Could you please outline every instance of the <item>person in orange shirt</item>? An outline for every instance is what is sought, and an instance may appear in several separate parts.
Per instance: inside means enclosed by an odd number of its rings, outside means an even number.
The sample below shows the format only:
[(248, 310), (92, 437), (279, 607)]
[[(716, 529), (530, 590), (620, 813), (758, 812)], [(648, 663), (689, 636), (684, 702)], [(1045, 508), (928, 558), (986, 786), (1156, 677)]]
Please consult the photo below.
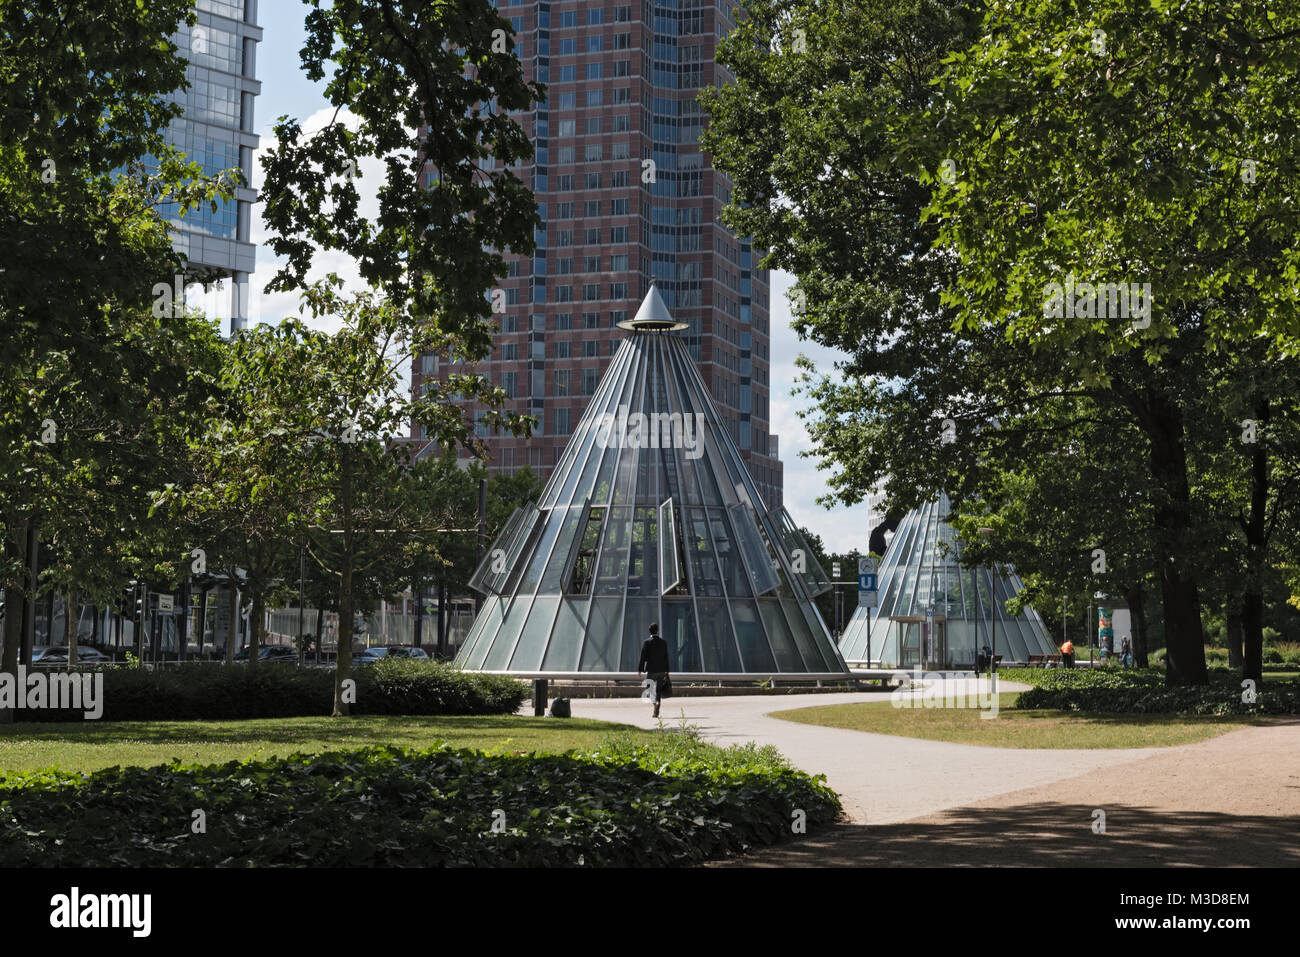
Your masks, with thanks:
[(1066, 668), (1074, 668), (1074, 647), (1072, 642), (1068, 639), (1059, 647), (1062, 655), (1063, 666)]

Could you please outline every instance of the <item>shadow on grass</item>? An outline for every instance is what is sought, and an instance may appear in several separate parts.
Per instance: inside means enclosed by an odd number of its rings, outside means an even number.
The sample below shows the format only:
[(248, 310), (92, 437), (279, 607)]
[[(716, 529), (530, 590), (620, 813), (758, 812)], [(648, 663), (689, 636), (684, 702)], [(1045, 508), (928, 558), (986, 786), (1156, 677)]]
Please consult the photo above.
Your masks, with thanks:
[(50, 740), (81, 744), (218, 742), (222, 743), (261, 742), (292, 744), (345, 739), (352, 743), (388, 743), (396, 736), (416, 735), (434, 737), (440, 734), (459, 736), (527, 733), (532, 734), (635, 730), (631, 726), (589, 719), (555, 719), (505, 716), (361, 716), (338, 718), (319, 717), (219, 721), (35, 723), (0, 725), (0, 740)]
[(1106, 806), (1106, 834), (1092, 833), (1093, 807), (1047, 802), (1005, 808), (966, 808), (949, 811), (936, 821), (881, 825), (837, 825), (793, 844), (728, 858), (712, 866), (808, 867), (935, 866), (1080, 867), (1236, 866), (1255, 867), (1300, 866), (1300, 817), (1256, 816), (1204, 812), (1168, 811), (1130, 805)]

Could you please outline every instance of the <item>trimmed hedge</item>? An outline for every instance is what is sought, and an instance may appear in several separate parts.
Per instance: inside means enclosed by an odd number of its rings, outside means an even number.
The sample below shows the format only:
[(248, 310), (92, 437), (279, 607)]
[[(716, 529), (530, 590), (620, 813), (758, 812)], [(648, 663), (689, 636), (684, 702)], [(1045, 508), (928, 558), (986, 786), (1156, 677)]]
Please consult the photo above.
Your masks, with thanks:
[(1166, 687), (1164, 671), (1155, 669), (1012, 669), (1001, 673), (1006, 680), (1030, 683), (1035, 686), (1017, 697), (1015, 707), (1019, 709), (1041, 708), (1083, 712), (1124, 713), (1154, 713), (1204, 715), (1250, 714), (1300, 714), (1300, 681), (1270, 681), (1255, 690), (1255, 701), (1242, 700), (1245, 693), (1239, 673), (1212, 668), (1208, 686)]
[[(255, 666), (198, 664), (152, 670), (136, 668), (103, 668), (103, 720), (206, 720), (272, 718), (329, 715), (333, 709), (334, 669), (300, 668), (279, 663), (261, 662)], [(480, 715), (513, 713), (528, 695), (527, 685), (507, 677), (463, 672), (447, 664), (395, 659), (352, 669), (349, 676), (356, 680), (356, 702), (349, 710), (355, 714), (411, 715)], [(80, 720), (83, 713), (47, 709), (15, 711), (17, 720), (54, 721)]]
[[(50, 770), (18, 776), (0, 783), (0, 866), (657, 866), (686, 864), (791, 838), (801, 811), (808, 829), (833, 823), (841, 814), (838, 797), (818, 778), (793, 769), (768, 749), (715, 747), (687, 740), (661, 749), (616, 744), (596, 752), (555, 755), (493, 755), (445, 746), (424, 750), (383, 747), (200, 767), (112, 768), (84, 776)], [(204, 812), (204, 833), (194, 833), (197, 810)]]

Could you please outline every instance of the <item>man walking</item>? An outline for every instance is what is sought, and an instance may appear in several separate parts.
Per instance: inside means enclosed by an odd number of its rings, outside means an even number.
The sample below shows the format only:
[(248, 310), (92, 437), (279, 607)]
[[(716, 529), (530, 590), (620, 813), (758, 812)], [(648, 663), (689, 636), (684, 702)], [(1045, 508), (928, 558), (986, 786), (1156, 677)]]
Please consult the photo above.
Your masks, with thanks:
[(663, 689), (663, 684), (669, 677), (669, 659), (666, 641), (659, 636), (657, 622), (649, 625), (650, 635), (643, 644), (638, 665), (638, 678), (644, 671), (653, 683), (653, 717), (659, 718), (661, 693)]

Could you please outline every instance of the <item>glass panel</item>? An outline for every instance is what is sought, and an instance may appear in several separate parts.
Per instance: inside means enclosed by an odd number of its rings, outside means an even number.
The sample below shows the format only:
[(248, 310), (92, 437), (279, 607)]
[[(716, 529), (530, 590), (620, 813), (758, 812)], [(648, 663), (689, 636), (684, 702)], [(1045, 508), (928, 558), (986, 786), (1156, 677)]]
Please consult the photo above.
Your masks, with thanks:
[(744, 504), (736, 504), (728, 509), (732, 527), (735, 531), (739, 550), (744, 558), (755, 594), (761, 595), (780, 585), (780, 580), (772, 566), (765, 543), (757, 528), (755, 515), (750, 507)]
[(626, 593), (631, 596), (656, 596), (660, 595), (657, 552), (658, 529), (657, 509), (651, 505), (634, 508), (627, 571)]
[(767, 636), (780, 671), (801, 671), (806, 670), (791, 629), (791, 625), (786, 615), (783, 601), (775, 599), (758, 599), (760, 613), (767, 628)]
[(578, 659), (588, 611), (589, 603), (588, 598), (574, 599), (565, 598), (561, 602), (557, 618), (543, 664), (543, 670), (569, 672), (578, 670)]
[(689, 599), (669, 598), (663, 601), (660, 633), (667, 641), (673, 672), (701, 672), (700, 647), (696, 630), (693, 604)]
[(508, 571), (507, 557), (529, 515), (529, 509), (535, 514), (535, 508), (529, 505), (528, 509), (516, 508), (507, 521), (471, 577), (468, 583), (471, 588), (483, 594), (500, 594), (503, 581)]
[[(743, 671), (737, 649), (730, 617), (725, 600), (713, 598), (699, 598), (696, 603), (698, 612), (704, 670), (710, 672), (735, 673)], [(752, 605), (752, 602), (732, 602), (733, 609), (738, 605)]]
[[(765, 632), (773, 630), (770, 624), (766, 630), (760, 623), (755, 608), (755, 600), (731, 601), (731, 608), (736, 624), (736, 631), (742, 662), (741, 670), (749, 672), (774, 672), (777, 668)], [(759, 606), (771, 605), (781, 620), (779, 629), (785, 629), (784, 621), (774, 600), (757, 599)], [(768, 616), (766, 609), (762, 619), (766, 623)], [(788, 631), (784, 639), (788, 644), (790, 640)]]
[(624, 617), (621, 664), (618, 670), (626, 672), (636, 672), (642, 644), (649, 636), (649, 625), (657, 621), (659, 603), (657, 597), (651, 598), (644, 597), (640, 598), (628, 597)]
[(504, 614), (502, 625), (497, 631), (494, 641), (482, 666), (483, 670), (493, 671), (506, 669), (533, 599), (529, 596), (517, 596), (513, 598)]
[(597, 558), (597, 577), (595, 588), (595, 595), (616, 595), (621, 597), (625, 594), (629, 546), (632, 533), (632, 508), (619, 506), (611, 508), (602, 533), (603, 538)]
[(683, 529), (687, 555), (691, 568), (695, 594), (706, 597), (723, 597), (723, 590), (718, 565), (709, 534), (707, 512), (702, 508), (683, 509)]
[(480, 668), (500, 624), (505, 600), (494, 597), (485, 598), (484, 604), (467, 638), (466, 643), (459, 658), (464, 668), (475, 669)]
[(661, 572), (661, 582), (660, 593), (665, 594), (674, 588), (681, 580), (681, 570), (679, 566), (676, 529), (671, 499), (662, 503), (659, 508), (659, 527), (658, 531), (659, 561)]
[(816, 559), (813, 550), (787, 511), (783, 507), (780, 512), (772, 515), (773, 522), (780, 531), (794, 573), (802, 582), (809, 597), (815, 597), (831, 589), (833, 585)]
[(728, 526), (723, 511), (717, 508), (708, 510), (709, 520), (709, 528), (716, 551), (718, 566), (722, 576), (722, 586), (725, 594), (730, 597), (751, 596), (752, 589), (748, 572), (736, 547), (735, 538)]
[(579, 671), (618, 671), (621, 643), (615, 638), (619, 633), (623, 601), (622, 597), (606, 598), (597, 597), (592, 599)]
[(576, 543), (570, 560), (571, 566), (568, 578), (568, 591), (574, 594), (590, 594), (594, 578), (600, 535), (606, 510), (601, 508), (591, 510), (582, 526), (581, 534)]
[(548, 637), (555, 619), (558, 606), (560, 600), (558, 596), (539, 596), (534, 603), (523, 631), (510, 663), (511, 670), (522, 671), (535, 671), (540, 668)]
[(803, 660), (802, 667), (809, 671), (820, 671), (826, 669), (826, 664), (815, 640), (809, 622), (801, 610), (801, 602), (791, 599), (782, 600), (782, 605), (796, 645)]
[(526, 570), (512, 591), (517, 595), (534, 593), (539, 585), (542, 573), (551, 555), (555, 543), (563, 524), (558, 510), (552, 510), (551, 514), (555, 518), (542, 526), (540, 538), (536, 547), (532, 553), (532, 560), (527, 563)]
[[(575, 541), (579, 524), (585, 509), (578, 507), (563, 510), (564, 518), (551, 555), (548, 561), (538, 590), (540, 594), (560, 594), (563, 589), (564, 575), (575, 552)], [(552, 523), (557, 521), (557, 511), (552, 513)]]

